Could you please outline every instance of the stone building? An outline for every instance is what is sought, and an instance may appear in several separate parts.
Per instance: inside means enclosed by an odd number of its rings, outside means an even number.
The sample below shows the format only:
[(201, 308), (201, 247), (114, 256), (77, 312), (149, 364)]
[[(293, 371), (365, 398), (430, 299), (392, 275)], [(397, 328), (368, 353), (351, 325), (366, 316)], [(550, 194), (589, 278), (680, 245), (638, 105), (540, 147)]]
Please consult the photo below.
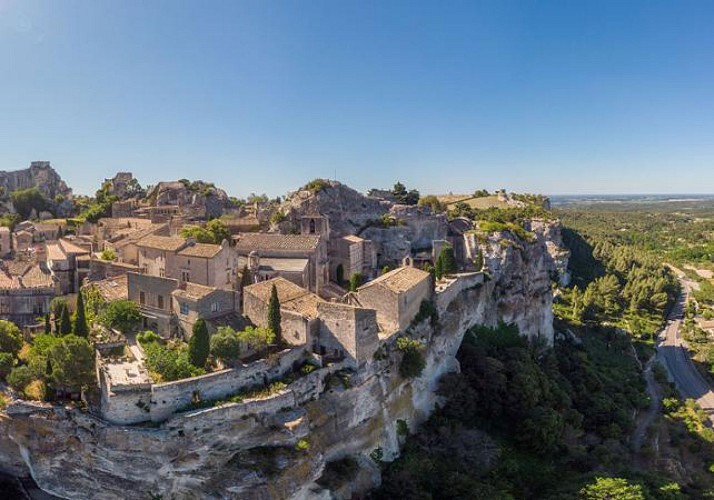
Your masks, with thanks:
[(199, 317), (209, 321), (237, 314), (239, 307), (239, 299), (235, 291), (184, 282), (174, 279), (135, 273), (127, 273), (127, 292), (128, 298), (138, 304), (144, 318), (143, 327), (155, 331), (165, 338), (179, 336), (190, 337), (193, 325)]
[(44, 262), (34, 263), (11, 261), (6, 261), (0, 270), (0, 319), (10, 320), (19, 326), (24, 326), (36, 324), (38, 319), (48, 313), (51, 300), (59, 293), (59, 286)]
[(272, 285), (276, 286), (281, 309), (281, 324), (283, 340), (287, 343), (295, 346), (311, 344), (319, 330), (319, 324), (317, 320), (317, 306), (324, 301), (318, 296), (281, 277), (277, 277), (273, 279), (246, 287), (243, 292), (243, 313), (254, 325), (266, 327)]
[(411, 267), (400, 267), (381, 276), (359, 288), (356, 293), (350, 295), (349, 300), (356, 306), (376, 310), (378, 323), (383, 331), (388, 332), (399, 330), (405, 330), (419, 311), (422, 301), (431, 299), (432, 291), (431, 275), (427, 272)]
[(364, 371), (373, 359), (375, 353), (379, 346), (377, 315), (375, 310), (355, 307), (351, 305), (331, 302), (321, 302), (316, 305), (320, 323), (319, 334), (313, 341), (313, 350), (329, 359), (347, 359), (352, 366), (360, 372)]
[[(286, 259), (297, 259), (308, 262), (308, 282), (303, 285), (311, 291), (319, 294), (321, 288), (329, 281), (329, 265), (326, 239), (318, 235), (292, 235), (273, 233), (241, 233), (233, 237), (237, 254), (245, 262), (251, 254), (259, 259), (250, 261), (251, 264), (260, 263), (264, 258), (282, 259), (281, 266), (286, 266)], [(252, 271), (256, 276), (259, 270), (256, 266)], [(303, 264), (298, 262), (297, 267)]]
[(26, 229), (20, 229), (22, 230), (17, 230), (12, 234), (13, 242), (12, 246), (16, 252), (25, 252), (29, 251), (32, 246), (34, 242), (34, 237), (32, 232)]
[(90, 251), (75, 244), (65, 239), (61, 239), (54, 243), (48, 243), (46, 246), (46, 261), (49, 269), (60, 285), (60, 293), (65, 294), (77, 292), (84, 278), (88, 276), (90, 271)]
[(101, 413), (102, 417), (113, 424), (124, 425), (132, 424), (148, 420), (151, 401), (151, 381), (147, 370), (142, 362), (130, 357), (131, 358), (112, 360), (99, 358), (97, 365), (98, 378), (101, 392)]
[(337, 279), (337, 269), (341, 265), (343, 279), (347, 280), (353, 275), (357, 273), (363, 273), (365, 269), (365, 248), (364, 244), (365, 240), (355, 235), (348, 235), (332, 241), (330, 247), (330, 258), (331, 272), (333, 279)]
[(12, 235), (10, 229), (7, 227), (2, 226), (0, 229), (0, 259), (4, 259), (10, 256), (12, 252)]

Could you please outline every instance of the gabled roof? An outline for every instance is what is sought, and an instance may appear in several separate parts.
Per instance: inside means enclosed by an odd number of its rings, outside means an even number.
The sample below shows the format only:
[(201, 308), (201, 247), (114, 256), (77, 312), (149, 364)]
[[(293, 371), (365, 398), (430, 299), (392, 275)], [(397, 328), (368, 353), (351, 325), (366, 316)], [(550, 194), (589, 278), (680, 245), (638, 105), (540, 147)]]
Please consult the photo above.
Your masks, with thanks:
[(249, 294), (254, 296), (266, 304), (269, 302), (273, 284), (277, 291), (281, 309), (289, 310), (308, 317), (313, 318), (317, 317), (317, 303), (324, 302), (320, 297), (297, 285), (281, 277), (277, 277), (269, 280), (248, 286), (244, 290), (244, 294)]
[(274, 233), (241, 233), (233, 237), (236, 249), (240, 252), (247, 253), (254, 250), (273, 250), (314, 251), (318, 246), (320, 241), (320, 237), (315, 235), (293, 235)]
[(77, 245), (66, 239), (60, 239), (59, 244), (64, 252), (68, 254), (77, 254), (81, 255), (90, 253), (90, 251), (84, 248)]
[(172, 237), (153, 235), (148, 235), (137, 242), (137, 246), (142, 247), (168, 251), (177, 251), (186, 245), (186, 240), (179, 237)]
[(67, 256), (58, 243), (46, 244), (47, 254), (47, 259), (50, 260), (57, 261), (62, 260), (66, 260)]
[(374, 286), (380, 285), (396, 293), (401, 293), (409, 290), (430, 276), (428, 272), (412, 267), (401, 267), (384, 274), (359, 288), (358, 292)]
[(189, 257), (210, 258), (215, 257), (222, 249), (221, 245), (201, 243), (195, 243), (190, 245), (178, 252), (178, 255)]

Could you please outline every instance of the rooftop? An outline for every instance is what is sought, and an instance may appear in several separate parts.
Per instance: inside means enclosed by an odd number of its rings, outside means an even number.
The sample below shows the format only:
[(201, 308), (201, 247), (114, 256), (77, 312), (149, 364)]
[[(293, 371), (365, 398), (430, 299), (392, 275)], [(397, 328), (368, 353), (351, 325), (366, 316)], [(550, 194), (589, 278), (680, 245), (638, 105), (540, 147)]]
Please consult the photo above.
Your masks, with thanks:
[(369, 288), (373, 286), (380, 285), (396, 293), (401, 293), (409, 290), (430, 276), (428, 272), (417, 269), (413, 267), (401, 267), (389, 272), (388, 272), (357, 289), (360, 291)]
[(109, 384), (110, 390), (114, 391), (119, 390), (140, 388), (137, 386), (144, 386), (152, 384), (148, 373), (141, 363), (134, 361), (123, 361), (121, 362), (114, 362), (105, 364), (104, 368)]
[(46, 244), (47, 254), (47, 260), (59, 261), (60, 260), (66, 260), (67, 257), (63, 250), (60, 247), (58, 243)]
[(189, 257), (211, 258), (217, 255), (222, 249), (221, 245), (201, 243), (195, 243), (190, 245), (178, 252), (178, 255)]
[(66, 239), (59, 239), (59, 243), (62, 249), (65, 253), (82, 254), (88, 254), (91, 252), (84, 248), (77, 245)]
[(216, 291), (216, 288), (197, 284), (188, 282), (184, 283), (184, 288), (178, 288), (171, 293), (176, 296), (193, 300), (199, 300), (204, 298)]
[(282, 250), (305, 251), (312, 251), (316, 249), (320, 241), (320, 237), (315, 235), (299, 235), (272, 233), (241, 233), (233, 237), (237, 251), (247, 253), (253, 250)]
[(310, 260), (303, 258), (297, 258), (293, 259), (287, 258), (260, 258), (260, 269), (289, 272), (303, 272), (308, 266)]
[(152, 235), (148, 235), (137, 242), (137, 246), (142, 247), (168, 251), (176, 251), (182, 248), (186, 243), (185, 239), (178, 237), (172, 237)]
[(263, 302), (267, 303), (269, 302), (273, 284), (276, 287), (281, 308), (295, 312), (313, 318), (317, 316), (317, 302), (324, 302), (321, 298), (305, 289), (281, 277), (277, 277), (269, 280), (248, 286), (244, 290), (244, 294), (251, 294)]
[(126, 274), (125, 274), (110, 278), (98, 281), (92, 282), (87, 286), (93, 286), (97, 289), (99, 293), (106, 301), (110, 302), (114, 300), (124, 299), (128, 299), (128, 279)]
[(346, 235), (341, 239), (351, 242), (355, 243), (359, 243), (364, 242), (364, 239), (358, 236), (354, 235)]

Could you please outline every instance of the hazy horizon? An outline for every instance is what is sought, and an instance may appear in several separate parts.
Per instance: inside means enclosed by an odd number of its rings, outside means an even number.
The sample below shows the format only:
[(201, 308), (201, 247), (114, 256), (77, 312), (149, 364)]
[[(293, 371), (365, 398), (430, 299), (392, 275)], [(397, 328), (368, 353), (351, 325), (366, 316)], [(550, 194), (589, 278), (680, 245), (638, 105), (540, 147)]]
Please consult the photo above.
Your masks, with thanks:
[(581, 2), (492, 1), (440, 3), (412, 2), (313, 2), (219, 1), (206, 3), (162, 0), (147, 2), (0, 0), (0, 171), (26, 168), (33, 159), (48, 159), (77, 193), (92, 194), (103, 180), (118, 171), (133, 171), (143, 184), (186, 177), (214, 182), (238, 197), (254, 192), (281, 195), (314, 178), (335, 178), (359, 190), (390, 187), (397, 179), (424, 193), (467, 192), (480, 188), (552, 194), (702, 193), (714, 190), (714, 95), (714, 68), (708, 62), (714, 50), (714, 2), (653, 3), (645, 0)]

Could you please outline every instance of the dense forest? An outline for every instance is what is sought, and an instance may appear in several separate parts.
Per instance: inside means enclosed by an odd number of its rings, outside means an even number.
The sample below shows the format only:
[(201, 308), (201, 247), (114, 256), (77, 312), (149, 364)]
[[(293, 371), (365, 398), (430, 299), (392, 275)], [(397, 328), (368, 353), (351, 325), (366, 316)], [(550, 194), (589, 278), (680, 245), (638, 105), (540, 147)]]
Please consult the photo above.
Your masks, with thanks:
[[(383, 486), (372, 495), (374, 499), (400, 498), (423, 499), (449, 498), (472, 499), (659, 499), (714, 498), (714, 433), (705, 424), (708, 418), (691, 402), (680, 401), (661, 368), (655, 367), (655, 376), (664, 394), (663, 413), (647, 430), (643, 446), (634, 446), (634, 434), (650, 403), (641, 372), (654, 353), (654, 337), (679, 292), (678, 278), (663, 262), (683, 263), (704, 254), (712, 227), (705, 217), (658, 208), (656, 213), (628, 208), (607, 210), (587, 208), (548, 214), (564, 221), (564, 241), (571, 251), (570, 269), (573, 279), (570, 287), (554, 290), (557, 337), (553, 348), (527, 342), (512, 325), (473, 328), (466, 336), (458, 355), (463, 372), (444, 377), (440, 388), (447, 401), (416, 434), (407, 437), (402, 456), (391, 464), (379, 463), (383, 470)], [(468, 213), (473, 219), (520, 225), (525, 214)]]

